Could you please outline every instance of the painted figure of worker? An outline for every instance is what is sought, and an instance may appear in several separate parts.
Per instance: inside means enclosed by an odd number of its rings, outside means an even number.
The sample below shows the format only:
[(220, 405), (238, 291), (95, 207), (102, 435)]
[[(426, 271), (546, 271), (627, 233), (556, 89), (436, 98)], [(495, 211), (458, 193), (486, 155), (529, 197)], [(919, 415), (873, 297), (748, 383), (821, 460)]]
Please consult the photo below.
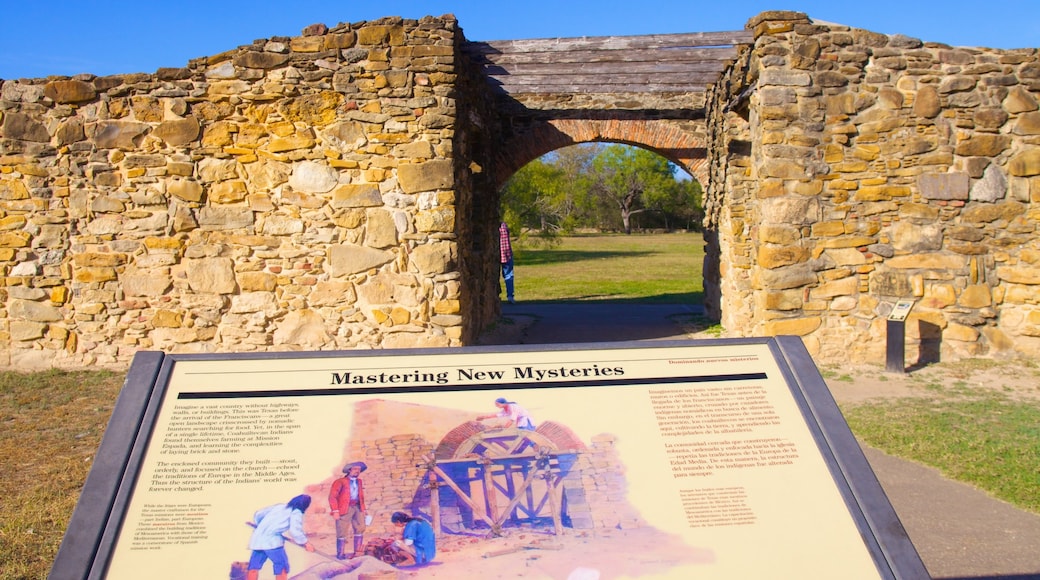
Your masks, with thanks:
[(411, 555), (415, 560), (415, 565), (423, 565), (432, 561), (436, 553), (436, 544), (435, 535), (432, 525), (424, 519), (410, 516), (402, 511), (392, 513), (391, 522), (401, 531), (402, 537), (400, 541), (394, 542), (396, 546)]
[[(335, 521), (337, 558), (342, 560), (362, 555), (367, 512), (364, 494), (364, 486), (360, 474), (368, 468), (364, 462), (356, 461), (343, 466), (344, 476), (335, 480), (331, 487), (328, 500), (332, 517)], [(348, 555), (346, 551), (347, 540), (352, 537), (354, 550)]]
[(535, 426), (527, 410), (515, 402), (509, 401), (505, 397), (501, 397), (496, 399), (494, 403), (498, 410), (496, 414), (481, 415), (476, 418), (479, 421), (496, 418), (501, 418), (506, 420), (497, 427), (504, 428), (514, 427), (524, 430), (534, 430)]
[(271, 505), (254, 513), (254, 530), (248, 543), (252, 552), (247, 569), (247, 580), (257, 580), (261, 569), (269, 558), (272, 562), (274, 574), (277, 580), (287, 580), (290, 567), (284, 547), (286, 537), (282, 534), (287, 534), (292, 541), (300, 545), (310, 552), (314, 552), (315, 548), (308, 540), (303, 528), (303, 515), (310, 505), (312, 497), (304, 494), (292, 498), (288, 503)]

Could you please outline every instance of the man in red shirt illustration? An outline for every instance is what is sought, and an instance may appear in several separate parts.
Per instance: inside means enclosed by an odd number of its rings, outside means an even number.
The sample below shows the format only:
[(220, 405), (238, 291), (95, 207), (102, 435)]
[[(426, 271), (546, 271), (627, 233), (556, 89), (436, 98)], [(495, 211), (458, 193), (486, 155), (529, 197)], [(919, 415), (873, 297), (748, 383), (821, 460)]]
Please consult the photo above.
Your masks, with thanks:
[[(332, 517), (335, 521), (336, 533), (337, 559), (343, 559), (352, 558), (361, 555), (363, 548), (363, 539), (366, 526), (367, 511), (364, 496), (364, 485), (359, 475), (368, 468), (364, 462), (357, 461), (345, 465), (343, 469), (344, 476), (337, 479), (332, 484), (329, 495), (329, 503)], [(349, 531), (353, 531), (353, 552), (348, 556), (345, 551)]]

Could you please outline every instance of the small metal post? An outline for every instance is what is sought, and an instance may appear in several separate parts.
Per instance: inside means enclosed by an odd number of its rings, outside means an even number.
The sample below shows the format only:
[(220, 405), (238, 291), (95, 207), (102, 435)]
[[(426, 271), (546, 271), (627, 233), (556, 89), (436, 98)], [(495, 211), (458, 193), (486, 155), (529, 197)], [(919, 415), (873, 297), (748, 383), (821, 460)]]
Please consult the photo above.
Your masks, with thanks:
[(886, 335), (886, 371), (900, 373), (905, 373), (905, 320), (896, 320), (888, 319), (886, 322), (887, 337)]

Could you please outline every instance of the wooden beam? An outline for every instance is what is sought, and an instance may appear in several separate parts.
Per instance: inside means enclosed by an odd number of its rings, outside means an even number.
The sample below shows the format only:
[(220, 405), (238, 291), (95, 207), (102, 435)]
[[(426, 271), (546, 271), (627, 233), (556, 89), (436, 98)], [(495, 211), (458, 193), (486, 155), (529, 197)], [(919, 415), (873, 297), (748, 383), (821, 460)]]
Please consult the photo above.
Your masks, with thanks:
[(753, 43), (754, 37), (753, 31), (739, 31), (627, 36), (586, 37), (557, 38), (476, 42), (467, 42), (467, 49), (477, 54), (497, 53), (540, 52), (554, 52), (578, 50), (619, 50), (668, 47), (695, 47), (728, 46)]
[(555, 75), (578, 74), (635, 74), (639, 73), (656, 74), (682, 74), (700, 72), (718, 73), (725, 69), (726, 63), (719, 61), (700, 62), (610, 62), (584, 63), (522, 63), (503, 65), (495, 64), (481, 66), (485, 73), (491, 76), (510, 75)]
[(538, 94), (542, 95), (563, 94), (612, 94), (631, 93), (635, 94), (646, 93), (705, 93), (709, 84), (697, 85), (666, 85), (654, 83), (647, 84), (627, 84), (607, 85), (603, 84), (593, 85), (524, 85), (502, 84), (495, 87), (503, 94)]
[(557, 52), (471, 54), (472, 58), (479, 63), (509, 64), (514, 63), (568, 63), (613, 62), (621, 60), (633, 62), (662, 62), (679, 61), (684, 62), (707, 61), (727, 61), (736, 57), (739, 51), (733, 47), (714, 47), (712, 48), (654, 48), (619, 51), (590, 51), (580, 50)]

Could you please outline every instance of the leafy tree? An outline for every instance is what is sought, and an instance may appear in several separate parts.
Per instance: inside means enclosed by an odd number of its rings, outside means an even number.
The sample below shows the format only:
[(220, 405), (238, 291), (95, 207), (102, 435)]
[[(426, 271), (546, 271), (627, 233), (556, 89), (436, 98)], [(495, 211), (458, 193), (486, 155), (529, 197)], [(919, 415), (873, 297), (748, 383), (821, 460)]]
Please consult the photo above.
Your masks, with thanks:
[(596, 180), (592, 190), (619, 215), (623, 231), (627, 234), (632, 233), (632, 216), (663, 206), (676, 197), (677, 183), (674, 176), (675, 167), (664, 158), (648, 150), (622, 145), (612, 145), (605, 148), (593, 161)]
[(697, 229), (703, 216), (700, 184), (690, 179), (676, 179), (678, 167), (653, 152), (625, 145), (589, 143), (559, 149), (523, 167), (507, 181), (502, 193), (504, 216), (512, 231), (521, 237), (521, 243), (532, 235), (552, 243), (560, 234), (570, 232), (579, 227), (622, 230), (629, 234), (633, 228), (633, 217), (639, 215), (642, 227), (652, 227)]

